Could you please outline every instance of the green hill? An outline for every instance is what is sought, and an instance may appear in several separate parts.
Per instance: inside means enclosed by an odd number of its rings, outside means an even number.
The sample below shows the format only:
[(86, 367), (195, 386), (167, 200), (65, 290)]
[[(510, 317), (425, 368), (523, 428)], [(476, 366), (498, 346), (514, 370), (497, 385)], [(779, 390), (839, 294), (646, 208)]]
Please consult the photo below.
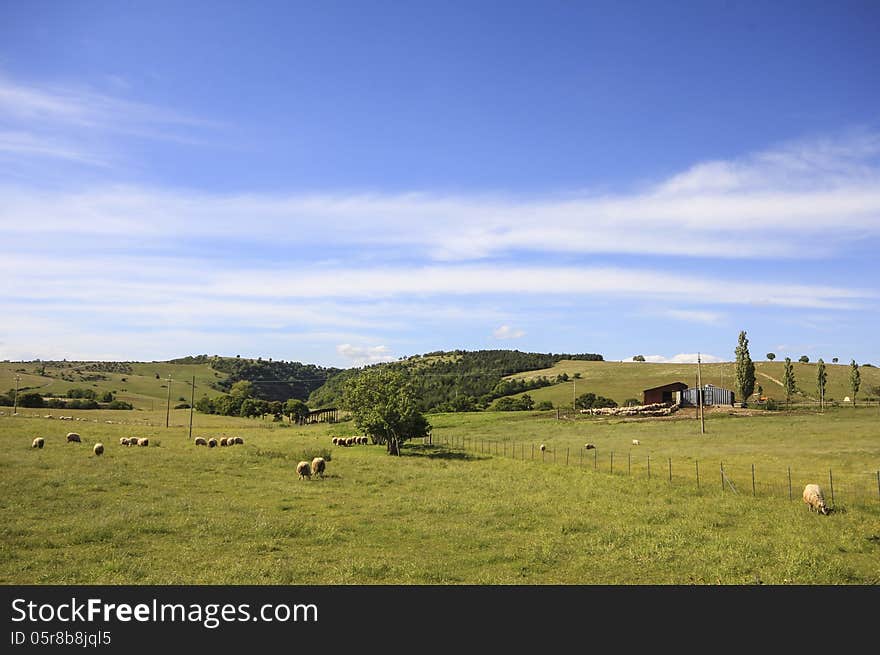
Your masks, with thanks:
[[(636, 362), (594, 362), (562, 360), (551, 367), (508, 376), (511, 379), (529, 379), (543, 376), (554, 379), (561, 374), (569, 377), (568, 381), (528, 392), (535, 402), (550, 400), (555, 407), (571, 407), (574, 395), (591, 392), (613, 399), (619, 404), (631, 398), (642, 399), (644, 389), (679, 381), (696, 387), (697, 364), (675, 364)], [(784, 362), (756, 362), (756, 393), (758, 384), (763, 388), (764, 395), (777, 401), (785, 401), (785, 395), (782, 385)], [(827, 381), (825, 402), (843, 402), (844, 398), (851, 395), (849, 384), (850, 369), (848, 364), (826, 364)], [(792, 402), (808, 402), (817, 400), (816, 384), (817, 364), (792, 363), (799, 393), (792, 398)], [(733, 389), (735, 362), (701, 364), (702, 383)], [(878, 397), (875, 387), (880, 387), (880, 369), (872, 366), (860, 366), (861, 384), (857, 400)]]

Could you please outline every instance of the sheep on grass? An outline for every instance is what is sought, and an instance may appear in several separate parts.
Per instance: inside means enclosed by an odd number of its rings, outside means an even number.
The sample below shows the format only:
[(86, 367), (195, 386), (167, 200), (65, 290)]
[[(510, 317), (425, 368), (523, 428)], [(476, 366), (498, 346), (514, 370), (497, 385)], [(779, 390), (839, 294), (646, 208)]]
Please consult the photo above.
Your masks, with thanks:
[(803, 500), (808, 506), (810, 511), (815, 511), (824, 515), (828, 514), (830, 510), (826, 505), (823, 491), (818, 484), (812, 483), (806, 485), (803, 492)]
[(320, 475), (323, 479), (326, 465), (326, 460), (322, 457), (315, 457), (311, 463), (311, 471), (312, 475)]
[(216, 439), (214, 438), (209, 438), (207, 444), (209, 448), (213, 448), (217, 446), (218, 444)]
[(129, 438), (123, 437), (121, 437), (119, 441), (120, 445), (122, 445), (126, 446), (130, 445), (130, 441)]
[(311, 472), (310, 463), (306, 461), (301, 461), (297, 464), (296, 471), (300, 479), (303, 479), (311, 476)]
[(94, 445), (93, 449), (94, 455), (98, 456), (102, 455), (104, 451), (104, 447), (102, 443), (99, 442)]
[(43, 448), (44, 446), (44, 440), (42, 437), (38, 437), (33, 440), (32, 444), (32, 448)]
[(138, 438), (137, 441), (137, 445), (142, 447), (146, 447), (149, 446), (149, 439), (147, 438)]
[(234, 438), (234, 443), (243, 445), (244, 443), (244, 441), (242, 437), (238, 437), (238, 436)]
[(77, 433), (69, 432), (71, 433), (68, 433), (66, 438), (68, 443), (81, 443), (81, 439), (79, 434)]
[(202, 437), (196, 437), (194, 441), (194, 445), (199, 446), (207, 446), (207, 442), (208, 443), (206, 439)]

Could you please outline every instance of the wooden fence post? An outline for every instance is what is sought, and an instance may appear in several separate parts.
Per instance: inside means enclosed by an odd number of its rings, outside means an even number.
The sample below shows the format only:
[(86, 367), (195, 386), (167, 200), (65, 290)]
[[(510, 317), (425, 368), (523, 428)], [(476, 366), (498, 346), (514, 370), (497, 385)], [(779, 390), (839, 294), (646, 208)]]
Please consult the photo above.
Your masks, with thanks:
[(610, 456), (610, 472), (613, 476), (613, 451), (611, 451)]
[(698, 460), (695, 460), (696, 478), (698, 491), (700, 490), (699, 469), (698, 464)]
[(829, 479), (831, 495), (831, 503), (833, 507), (834, 505), (834, 493), (833, 480), (832, 471), (829, 467)]
[(669, 458), (668, 461), (668, 477), (670, 484), (672, 481), (672, 469), (671, 458)]
[(793, 498), (792, 495), (792, 486), (791, 469), (789, 465), (788, 470), (788, 483), (789, 499), (791, 502)]
[(751, 466), (752, 477), (752, 481), (753, 497), (756, 496), (755, 474), (755, 466), (753, 463)]
[(569, 464), (569, 454), (570, 448), (567, 448), (566, 451), (566, 466), (570, 465)]
[(598, 450), (594, 448), (594, 470), (598, 470)]
[(651, 477), (650, 466), (650, 455), (648, 455), (647, 458), (647, 474), (649, 481)]
[(631, 453), (628, 452), (628, 476), (632, 475), (631, 474)]
[(723, 462), (722, 460), (720, 467), (721, 482), (721, 486), (722, 494), (724, 491), (724, 475)]

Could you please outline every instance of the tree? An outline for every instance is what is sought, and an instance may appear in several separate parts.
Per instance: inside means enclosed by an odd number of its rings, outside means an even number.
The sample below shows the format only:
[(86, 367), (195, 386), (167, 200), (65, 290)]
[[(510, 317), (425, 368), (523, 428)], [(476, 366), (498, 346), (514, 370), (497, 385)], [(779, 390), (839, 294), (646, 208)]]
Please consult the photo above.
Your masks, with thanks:
[(770, 361), (771, 361), (775, 360), (776, 356), (775, 353), (774, 353), (771, 352), (766, 354), (766, 358)]
[(535, 408), (536, 410), (541, 411), (551, 410), (554, 409), (552, 402), (553, 401), (546, 400), (538, 402)]
[(287, 415), (291, 423), (295, 422), (300, 425), (308, 415), (310, 411), (309, 407), (301, 400), (292, 398), (287, 400), (284, 404), (283, 409), (285, 415)]
[(856, 404), (856, 398), (860, 385), (860, 376), (859, 367), (853, 358), (850, 365), (850, 387), (852, 391), (852, 399), (854, 408)]
[(633, 361), (638, 362), (644, 362), (646, 361), (644, 356), (642, 355), (637, 355), (632, 358)]
[(837, 364), (839, 360), (839, 358), (838, 357), (833, 357), (832, 359), (832, 363)]
[(241, 399), (250, 398), (254, 396), (254, 384), (247, 380), (241, 380), (232, 385), (230, 391), (230, 395)]
[(112, 391), (108, 391), (101, 395), (100, 402), (106, 403), (110, 403), (114, 401), (114, 397)]
[(820, 402), (820, 410), (824, 412), (824, 402), (825, 390), (827, 379), (827, 375), (824, 362), (822, 358), (819, 358), (817, 365), (817, 390)]
[(617, 407), (617, 403), (613, 400), (596, 394), (592, 392), (588, 392), (576, 397), (575, 406), (578, 409), (587, 409), (607, 407)]
[(744, 404), (753, 393), (756, 381), (755, 374), (755, 367), (750, 357), (748, 346), (748, 341), (745, 330), (739, 333), (738, 344), (736, 350), (735, 389)]
[(809, 357), (805, 355), (802, 355), (799, 359), (798, 361), (801, 363), (809, 363)]
[(400, 448), (407, 440), (426, 436), (432, 426), (418, 408), (418, 400), (414, 392), (411, 380), (404, 371), (383, 367), (365, 370), (345, 383), (342, 406), (351, 413), (357, 428), (372, 438), (373, 442), (385, 444), (389, 455), (400, 455)]
[(792, 364), (790, 357), (785, 357), (785, 365), (783, 379), (783, 387), (786, 394), (786, 401), (787, 405), (790, 405), (790, 398), (796, 389), (796, 383)]

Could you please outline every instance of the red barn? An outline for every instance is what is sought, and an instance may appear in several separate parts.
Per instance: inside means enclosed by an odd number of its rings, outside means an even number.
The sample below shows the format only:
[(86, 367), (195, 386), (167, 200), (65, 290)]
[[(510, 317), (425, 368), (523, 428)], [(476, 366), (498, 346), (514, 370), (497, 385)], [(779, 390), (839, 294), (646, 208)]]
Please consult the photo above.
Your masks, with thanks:
[(645, 390), (644, 391), (644, 404), (663, 403), (673, 403), (677, 401), (680, 393), (689, 387), (686, 383), (676, 382), (665, 385)]

